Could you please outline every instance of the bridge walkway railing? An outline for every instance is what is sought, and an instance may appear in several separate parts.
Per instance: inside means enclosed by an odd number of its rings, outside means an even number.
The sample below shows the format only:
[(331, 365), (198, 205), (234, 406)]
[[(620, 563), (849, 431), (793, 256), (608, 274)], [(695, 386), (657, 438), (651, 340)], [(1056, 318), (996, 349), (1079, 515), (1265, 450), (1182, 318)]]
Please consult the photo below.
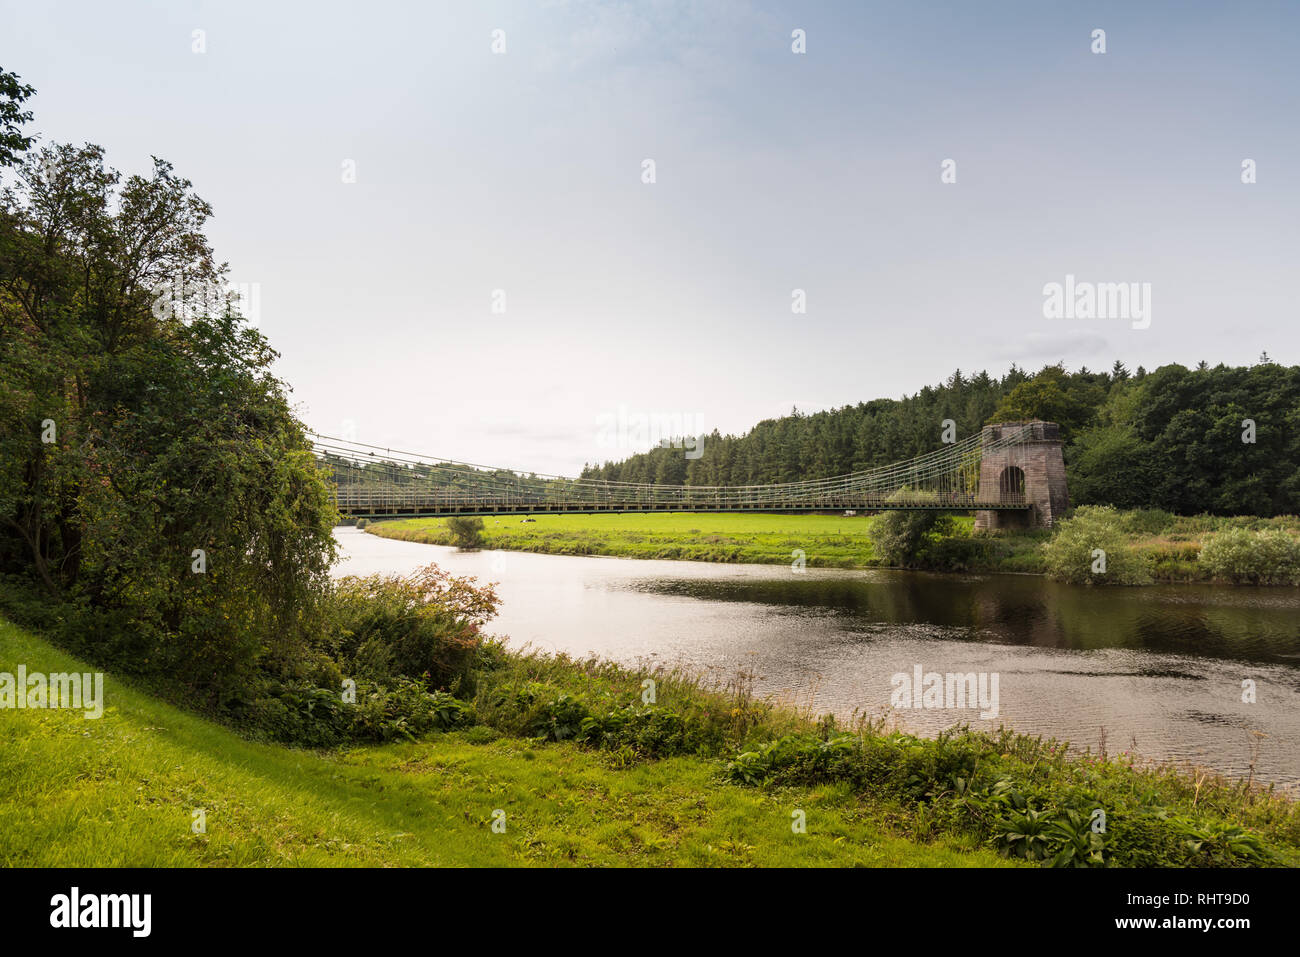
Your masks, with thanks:
[(437, 490), (391, 487), (338, 487), (334, 501), (343, 514), (475, 514), (552, 512), (747, 511), (815, 511), (925, 509), (945, 510), (1028, 509), (1023, 496), (1005, 496), (995, 502), (977, 500), (974, 496), (957, 493), (920, 496), (910, 500), (905, 496), (856, 495), (843, 493), (809, 496), (785, 496), (766, 494), (721, 494), (706, 492), (668, 497), (625, 495), (578, 496), (496, 493), (490, 495), (453, 490)]

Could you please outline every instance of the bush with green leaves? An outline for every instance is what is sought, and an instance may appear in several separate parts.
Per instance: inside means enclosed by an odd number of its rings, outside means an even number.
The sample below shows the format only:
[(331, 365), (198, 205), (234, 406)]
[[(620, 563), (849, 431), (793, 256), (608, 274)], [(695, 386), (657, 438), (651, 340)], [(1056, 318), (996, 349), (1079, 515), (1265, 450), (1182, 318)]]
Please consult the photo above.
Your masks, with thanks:
[(1121, 512), (1123, 530), (1129, 534), (1150, 536), (1158, 535), (1167, 531), (1173, 527), (1176, 517), (1169, 512), (1161, 509), (1141, 508)]
[(342, 687), (324, 688), (306, 682), (273, 683), (240, 708), (240, 725), (248, 732), (277, 742), (307, 747), (326, 748), (357, 742), (381, 743), (399, 739), (412, 740), (435, 731), (449, 731), (469, 726), (473, 721), (471, 706), (443, 691), (429, 692), (421, 683), (397, 678), (383, 685), (358, 681), (354, 701), (345, 700)]
[(1044, 563), (1048, 574), (1056, 580), (1076, 584), (1091, 584), (1135, 585), (1150, 582), (1150, 574), (1143, 559), (1132, 547), (1125, 532), (1121, 513), (1111, 506), (1084, 506), (1077, 509), (1072, 516), (1058, 524), (1051, 539), (1043, 547)]
[[(868, 529), (868, 537), (871, 543), (874, 557), (883, 564), (904, 567), (914, 567), (923, 563), (923, 554), (933, 544), (951, 532), (953, 523), (951, 516), (934, 509), (917, 509), (888, 510), (874, 516)], [(890, 495), (890, 501), (904, 501), (924, 503), (938, 501), (934, 493), (904, 488)]]
[(995, 539), (985, 536), (958, 535), (952, 530), (936, 540), (931, 541), (921, 550), (916, 563), (926, 569), (945, 571), (964, 572), (985, 569), (992, 562), (999, 543)]
[(454, 545), (466, 549), (478, 548), (482, 542), (482, 533), (485, 526), (482, 518), (474, 517), (455, 516), (447, 519), (446, 524)]
[(622, 708), (613, 708), (598, 714), (592, 714), (583, 720), (578, 738), (583, 743), (613, 751), (622, 750), (651, 757), (665, 757), (679, 755), (712, 754), (722, 745), (721, 736), (716, 729), (693, 721), (672, 709), (649, 705), (633, 704)]
[(474, 579), (450, 575), (432, 563), (407, 576), (344, 577), (335, 584), (325, 603), (326, 625), (318, 646), (348, 676), (383, 683), (398, 679), (416, 680), (429, 690), (473, 693), (473, 671), (484, 655), (483, 625), (495, 615), (498, 599), (491, 585), (479, 586)]
[(1211, 577), (1236, 583), (1265, 584), (1300, 584), (1300, 539), (1280, 528), (1271, 528), (1254, 531), (1244, 528), (1230, 528), (1207, 537), (1201, 549), (1198, 561)]
[(1276, 855), (1258, 833), (1217, 815), (1216, 809), (1175, 811), (1163, 805), (1157, 777), (1150, 784), (1125, 765), (1098, 760), (1069, 759), (1058, 745), (1002, 731), (996, 735), (956, 728), (928, 741), (898, 731), (886, 734), (792, 734), (735, 754), (726, 767), (726, 777), (736, 783), (752, 786), (809, 786), (843, 782), (862, 795), (926, 810), (927, 820), (945, 829), (972, 831), (1007, 855), (1055, 867), (1140, 866), (1255, 866), (1277, 863)]

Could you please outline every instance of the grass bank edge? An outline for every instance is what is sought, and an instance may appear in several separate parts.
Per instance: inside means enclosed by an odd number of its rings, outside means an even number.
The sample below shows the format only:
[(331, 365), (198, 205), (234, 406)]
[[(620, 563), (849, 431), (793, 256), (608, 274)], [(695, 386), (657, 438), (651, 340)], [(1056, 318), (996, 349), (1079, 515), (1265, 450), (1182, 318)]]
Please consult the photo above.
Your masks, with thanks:
[[(1008, 731), (993, 735), (958, 730), (935, 739), (918, 738), (863, 721), (848, 729), (753, 697), (751, 681), (739, 674), (727, 687), (707, 686), (697, 677), (663, 669), (645, 673), (600, 660), (511, 652), (493, 645), (494, 665), (458, 706), (448, 730), (463, 736), (458, 746), (497, 743), (524, 749), (569, 748), (574, 761), (594, 762), (612, 774), (669, 774), (686, 767), (695, 786), (710, 792), (721, 780), (772, 800), (788, 795), (832, 796), (857, 808), (874, 828), (925, 847), (985, 848), (1037, 862), (1065, 865), (1209, 866), (1296, 865), (1300, 862), (1300, 816), (1294, 803), (1270, 789), (1170, 766), (1144, 766), (1132, 756), (1104, 758)], [(451, 738), (435, 732), (397, 744), (283, 752), (302, 762), (439, 747)], [(1098, 837), (1089, 827), (1097, 807), (1105, 811), (1106, 832)], [(646, 676), (654, 676), (656, 705), (645, 705)], [(655, 787), (671, 787), (671, 778), (658, 777)]]
[[(1016, 864), (960, 834), (919, 842), (895, 832), (889, 811), (859, 800), (844, 787), (754, 789), (724, 782), (721, 762), (685, 756), (625, 766), (613, 756), (572, 744), (506, 737), (480, 726), (382, 746), (303, 750), (245, 739), (233, 730), (173, 706), (110, 674), (106, 713), (92, 722), (67, 711), (25, 710), (0, 714), (0, 866), (890, 866), (998, 867)], [(15, 657), (47, 673), (88, 670), (88, 664), (0, 618), (0, 670), (11, 669)], [(805, 812), (808, 831), (798, 835), (790, 828), (792, 807)], [(507, 814), (505, 834), (492, 832), (493, 811), (499, 807)], [(192, 809), (204, 809), (204, 832), (193, 833)]]
[[(528, 521), (512, 517), (486, 521), (480, 547), (547, 554), (785, 565), (798, 558), (809, 567), (853, 569), (906, 567), (937, 572), (1035, 574), (1088, 584), (1184, 583), (1188, 582), (1300, 584), (1300, 517), (1258, 517), (1178, 516), (1156, 510), (1120, 510), (1086, 505), (1055, 529), (974, 533), (971, 516), (954, 516), (949, 535), (930, 535), (922, 553), (902, 562), (883, 562), (874, 556), (868, 529), (876, 516), (746, 514), (742, 516), (675, 513), (645, 515), (537, 516)], [(371, 521), (363, 527), (366, 532), (391, 539), (446, 546), (458, 544), (442, 518), (407, 518)], [(1108, 547), (1114, 561), (1109, 575), (1094, 573), (1094, 547)], [(1287, 556), (1267, 548), (1268, 535), (1290, 542)], [(1212, 562), (1201, 561), (1208, 540), (1220, 545)]]

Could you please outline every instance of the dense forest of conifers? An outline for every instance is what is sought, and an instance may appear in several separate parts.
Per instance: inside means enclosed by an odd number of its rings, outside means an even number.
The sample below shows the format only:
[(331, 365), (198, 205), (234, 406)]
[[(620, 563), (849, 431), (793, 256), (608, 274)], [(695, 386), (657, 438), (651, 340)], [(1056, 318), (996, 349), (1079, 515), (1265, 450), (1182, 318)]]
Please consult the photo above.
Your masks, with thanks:
[(687, 460), (682, 448), (656, 448), (623, 461), (584, 467), (583, 477), (658, 484), (741, 485), (823, 478), (902, 460), (940, 447), (944, 420), (952, 419), (960, 440), (986, 423), (1041, 418), (1062, 425), (1072, 503), (1161, 508), (1181, 514), (1300, 514), (1300, 367), (1279, 365), (1264, 355), (1251, 367), (1169, 365), (1131, 373), (1118, 361), (1108, 373), (1050, 365), (1033, 375), (1015, 367), (999, 379), (982, 372), (969, 377), (958, 370), (945, 382), (900, 399), (879, 399), (811, 414), (800, 413), (761, 422), (741, 437), (713, 433), (703, 439), (701, 456)]

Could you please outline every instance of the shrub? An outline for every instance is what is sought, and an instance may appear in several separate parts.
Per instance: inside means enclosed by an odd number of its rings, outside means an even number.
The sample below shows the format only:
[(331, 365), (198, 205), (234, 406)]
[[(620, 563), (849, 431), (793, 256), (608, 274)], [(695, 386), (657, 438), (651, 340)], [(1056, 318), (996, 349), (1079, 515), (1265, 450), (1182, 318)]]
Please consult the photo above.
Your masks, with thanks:
[(1043, 546), (1044, 563), (1048, 574), (1056, 580), (1078, 584), (1142, 584), (1150, 581), (1150, 575), (1143, 560), (1129, 545), (1123, 530), (1123, 518), (1115, 508), (1108, 506), (1082, 506), (1069, 518), (1059, 524), (1051, 540)]
[(399, 679), (386, 686), (358, 682), (356, 702), (345, 702), (341, 689), (328, 689), (304, 683), (278, 683), (269, 686), (241, 712), (242, 723), (252, 731), (279, 742), (309, 747), (333, 747), (355, 741), (386, 742), (398, 739), (412, 740), (428, 732), (453, 730), (472, 723), (472, 708), (446, 692), (428, 692), (417, 682)]
[(481, 626), (496, 614), (497, 598), (491, 586), (478, 586), (473, 579), (451, 576), (432, 564), (408, 576), (347, 577), (338, 581), (328, 601), (327, 650), (346, 674), (383, 683), (400, 678), (421, 682), (428, 689), (458, 689), (472, 684), (471, 672), (482, 651)]
[(922, 551), (917, 561), (925, 567), (938, 570), (964, 572), (987, 567), (994, 555), (994, 541), (988, 537), (950, 536), (929, 543)]
[(1207, 537), (1200, 553), (1199, 563), (1212, 577), (1240, 583), (1269, 584), (1300, 584), (1300, 540), (1279, 527), (1253, 532), (1245, 528), (1230, 528)]
[(601, 715), (591, 715), (583, 720), (578, 738), (583, 743), (613, 751), (624, 749), (634, 753), (654, 757), (689, 754), (714, 753), (722, 746), (721, 738), (699, 720), (691, 720), (672, 710), (651, 706), (630, 705), (624, 708), (610, 710)]
[[(891, 510), (874, 516), (868, 530), (868, 536), (871, 542), (874, 556), (884, 564), (909, 567), (921, 564), (922, 553), (934, 538), (950, 531), (952, 523), (951, 517), (935, 510), (919, 509), (915, 510)], [(935, 501), (933, 494), (917, 490), (901, 489), (890, 497), (890, 501)]]
[(367, 527), (369, 523), (366, 518), (358, 518), (355, 523), (355, 527), (359, 530), (363, 530)]
[(1163, 581), (1191, 581), (1204, 580), (1210, 576), (1199, 563), (1200, 546), (1194, 542), (1176, 542), (1158, 542), (1139, 546), (1138, 551), (1153, 576)]
[(1125, 532), (1135, 535), (1158, 535), (1173, 527), (1176, 517), (1167, 511), (1158, 509), (1135, 509), (1122, 513), (1122, 527)]
[[(1255, 866), (1279, 862), (1277, 856), (1258, 832), (1209, 812), (1176, 813), (1162, 805), (1165, 795), (1144, 792), (1153, 782), (1121, 764), (1068, 762), (1057, 744), (1004, 731), (994, 735), (955, 728), (927, 741), (899, 732), (884, 734), (791, 734), (735, 754), (724, 772), (731, 782), (752, 786), (813, 786), (843, 782), (858, 792), (923, 812), (933, 824), (974, 833), (1007, 855), (1056, 867), (1141, 866)], [(1107, 810), (1104, 829), (1093, 829), (1096, 809)]]
[(553, 741), (560, 741), (575, 738), (581, 730), (583, 721), (588, 717), (589, 712), (585, 703), (564, 692), (547, 703), (535, 713), (529, 725), (529, 731), (532, 735), (544, 737)]
[(446, 525), (454, 544), (459, 547), (468, 549), (480, 546), (482, 542), (481, 534), (484, 528), (484, 523), (481, 518), (456, 516), (447, 519)]

